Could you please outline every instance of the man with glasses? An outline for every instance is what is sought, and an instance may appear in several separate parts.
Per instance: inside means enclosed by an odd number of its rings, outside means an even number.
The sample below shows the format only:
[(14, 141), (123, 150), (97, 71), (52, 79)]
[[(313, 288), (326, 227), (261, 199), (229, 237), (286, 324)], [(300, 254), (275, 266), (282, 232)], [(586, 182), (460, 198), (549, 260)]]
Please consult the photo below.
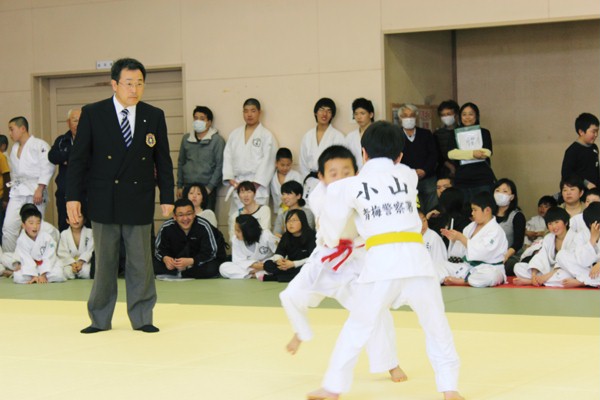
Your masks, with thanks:
[(225, 242), (222, 234), (205, 219), (195, 215), (194, 204), (186, 198), (175, 201), (174, 209), (174, 218), (166, 221), (161, 227), (157, 235), (154, 263), (154, 270), (157, 275), (168, 275), (174, 277), (200, 279), (213, 278), (219, 275), (219, 265), (226, 260)]
[(152, 263), (151, 230), (154, 214), (155, 184), (159, 186), (162, 215), (169, 216), (173, 210), (174, 192), (173, 165), (170, 157), (165, 118), (163, 111), (140, 101), (144, 91), (146, 71), (143, 65), (137, 60), (126, 58), (115, 61), (111, 70), (111, 83), (114, 94), (111, 98), (85, 106), (82, 111), (69, 162), (69, 171), (67, 179), (67, 210), (70, 220), (81, 220), (81, 206), (84, 184), (87, 189), (88, 212), (92, 225), (95, 246), (96, 264), (95, 280), (88, 302), (88, 310), (92, 323), (80, 332), (88, 334), (112, 329), (111, 323), (117, 296), (117, 276), (120, 240), (124, 242), (126, 257), (125, 280), (127, 295), (127, 310), (133, 329), (148, 333), (159, 332), (158, 328), (153, 325), (153, 309), (157, 299)]

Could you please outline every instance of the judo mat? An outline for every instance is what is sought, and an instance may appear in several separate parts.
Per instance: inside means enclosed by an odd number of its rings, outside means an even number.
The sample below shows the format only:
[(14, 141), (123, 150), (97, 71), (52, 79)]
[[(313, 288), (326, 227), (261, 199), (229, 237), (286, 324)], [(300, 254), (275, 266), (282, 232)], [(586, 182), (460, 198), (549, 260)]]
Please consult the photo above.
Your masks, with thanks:
[[(325, 303), (323, 308), (311, 309), (309, 316), (315, 332), (314, 340), (302, 344), (296, 356), (287, 355), (284, 348), (292, 333), (284, 312), (273, 297), (285, 286), (251, 282), (212, 281), (181, 283), (158, 282), (159, 302), (155, 309), (155, 323), (162, 330), (154, 335), (131, 330), (123, 301), (117, 303), (112, 330), (91, 335), (80, 334), (79, 330), (89, 324), (85, 302), (91, 282), (31, 286), (14, 285), (4, 280), (0, 284), (0, 395), (2, 399), (214, 399), (269, 400), (304, 399), (306, 393), (319, 386), (337, 335), (348, 313), (333, 303)], [(494, 295), (484, 289), (466, 288), (462, 290), (444, 290), (450, 323), (461, 362), (460, 391), (468, 399), (550, 399), (597, 400), (600, 396), (600, 329), (597, 292), (570, 292), (585, 294), (577, 300), (584, 311), (556, 309), (553, 315), (464, 312), (457, 305), (463, 300), (486, 304), (482, 299)], [(434, 376), (426, 355), (423, 335), (413, 311), (402, 309), (394, 312), (399, 361), (410, 379), (405, 383), (392, 383), (386, 374), (369, 374), (367, 357), (361, 354), (351, 391), (340, 398), (349, 400), (386, 399), (442, 399), (435, 387)], [(219, 304), (208, 288), (233, 286), (230, 296)], [(198, 291), (199, 302), (185, 301), (190, 291)], [(503, 294), (514, 292), (539, 293), (535, 291), (499, 291)], [(122, 301), (123, 283), (120, 279), (119, 286)], [(181, 303), (174, 302), (178, 292)]]

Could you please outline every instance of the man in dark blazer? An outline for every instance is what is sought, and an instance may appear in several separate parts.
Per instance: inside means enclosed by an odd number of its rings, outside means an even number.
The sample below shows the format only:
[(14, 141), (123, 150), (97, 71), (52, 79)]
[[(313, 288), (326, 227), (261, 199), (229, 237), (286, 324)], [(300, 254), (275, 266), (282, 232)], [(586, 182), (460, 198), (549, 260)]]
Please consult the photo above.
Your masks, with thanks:
[(81, 207), (84, 185), (87, 190), (88, 211), (92, 226), (95, 246), (96, 268), (94, 284), (88, 301), (88, 310), (92, 323), (81, 333), (94, 333), (111, 329), (111, 322), (117, 297), (117, 277), (120, 239), (124, 240), (126, 255), (126, 272), (127, 310), (133, 329), (151, 333), (160, 330), (153, 325), (152, 311), (157, 298), (152, 265), (151, 230), (154, 214), (155, 186), (157, 182), (160, 192), (160, 202), (163, 216), (169, 216), (173, 210), (174, 194), (173, 167), (169, 152), (166, 123), (163, 111), (140, 101), (143, 94), (146, 72), (144, 67), (139, 61), (127, 58), (115, 61), (111, 70), (111, 83), (114, 97), (83, 107), (69, 162), (67, 181), (67, 210), (69, 217), (75, 220), (82, 218)]

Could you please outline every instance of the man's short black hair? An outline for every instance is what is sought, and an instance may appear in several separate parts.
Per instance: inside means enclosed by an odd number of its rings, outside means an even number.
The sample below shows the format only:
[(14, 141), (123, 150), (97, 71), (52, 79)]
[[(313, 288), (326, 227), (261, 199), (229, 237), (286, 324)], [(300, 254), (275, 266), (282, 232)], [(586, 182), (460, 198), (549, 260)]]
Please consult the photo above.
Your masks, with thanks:
[[(353, 113), (359, 108), (361, 108), (365, 110), (369, 113), (374, 113), (374, 108), (373, 103), (369, 100), (365, 98), (358, 98), (353, 101), (352, 105), (352, 109)], [(374, 120), (374, 116), (370, 118), (372, 123)]]
[(182, 198), (175, 201), (174, 206), (173, 213), (175, 214), (178, 208), (181, 208), (189, 206), (193, 210), (195, 209), (193, 203), (186, 197), (184, 198)]
[(404, 149), (404, 135), (399, 126), (390, 123), (386, 121), (377, 121), (369, 126), (366, 130), (361, 139), (361, 147), (364, 148), (369, 159), (380, 158), (388, 158), (394, 161), (400, 156)]
[(437, 109), (438, 115), (441, 115), (441, 112), (446, 109), (450, 109), (454, 111), (455, 115), (459, 115), (459, 106), (457, 102), (451, 99), (441, 102)]
[(205, 115), (209, 121), (213, 121), (213, 113), (208, 107), (204, 106), (196, 106), (193, 111), (193, 115), (196, 113), (201, 113)]
[(27, 120), (24, 116), (18, 116), (13, 118), (9, 121), (9, 125), (11, 123), (16, 123), (14, 124), (18, 127), (25, 127), (25, 129), (28, 133), (29, 129), (29, 124)]
[(591, 125), (599, 126), (600, 124), (598, 118), (592, 114), (588, 113), (582, 113), (576, 118), (575, 123), (575, 129), (578, 135), (580, 130), (584, 132), (588, 130)]
[(489, 207), (492, 211), (492, 215), (496, 215), (497, 211), (497, 205), (495, 201), (494, 196), (490, 192), (485, 191), (478, 193), (472, 197), (471, 201), (471, 205), (477, 206), (484, 210)]
[(249, 98), (245, 100), (243, 104), (243, 107), (250, 106), (255, 106), (259, 111), (261, 110), (261, 106), (260, 101), (254, 98)]
[(326, 107), (331, 109), (332, 113), (331, 121), (335, 118), (336, 112), (337, 111), (335, 102), (330, 98), (325, 97), (320, 99), (315, 103), (314, 109), (315, 119), (316, 121), (317, 119), (316, 115), (318, 110), (323, 107)]
[(347, 147), (340, 145), (332, 145), (324, 150), (321, 154), (318, 159), (318, 171), (321, 175), (325, 175), (325, 166), (326, 162), (335, 159), (348, 159), (352, 160), (353, 167), (355, 174), (358, 170), (356, 159), (351, 151)]
[(136, 70), (140, 70), (143, 76), (144, 81), (146, 78), (146, 72), (145, 68), (141, 62), (132, 58), (123, 58), (115, 61), (111, 68), (111, 79), (117, 82), (119, 82), (122, 70), (125, 69), (134, 71)]

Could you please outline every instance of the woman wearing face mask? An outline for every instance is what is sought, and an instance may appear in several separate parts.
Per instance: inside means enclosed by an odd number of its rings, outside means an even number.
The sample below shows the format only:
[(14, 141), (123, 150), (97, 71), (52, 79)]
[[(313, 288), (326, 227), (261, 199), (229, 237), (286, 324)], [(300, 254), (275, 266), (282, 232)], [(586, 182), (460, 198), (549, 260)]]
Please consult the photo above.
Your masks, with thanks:
[(198, 106), (193, 110), (193, 132), (184, 135), (182, 139), (178, 161), (177, 186), (177, 197), (182, 198), (183, 189), (193, 183), (202, 184), (206, 189), (208, 195), (205, 201), (206, 208), (215, 211), (216, 199), (216, 192), (222, 180), (223, 162), (223, 155), (225, 142), (216, 129), (212, 127), (213, 113), (208, 107)]
[(434, 136), (438, 152), (438, 164), (437, 173), (438, 177), (443, 176), (454, 178), (456, 170), (456, 162), (448, 158), (448, 153), (452, 148), (452, 143), (454, 136), (454, 129), (458, 126), (459, 105), (453, 100), (445, 100), (438, 107), (438, 115), (443, 125), (434, 132)]
[(494, 190), (494, 198), (498, 208), (496, 215), (496, 220), (505, 232), (508, 242), (508, 249), (504, 257), (505, 270), (508, 276), (514, 276), (514, 266), (519, 260), (518, 255), (524, 244), (526, 221), (525, 217), (518, 207), (518, 202), (517, 189), (515, 183), (509, 179), (503, 178), (496, 182)]
[[(469, 203), (471, 199), (475, 194), (485, 191), (491, 192), (494, 186), (495, 176), (491, 167), (492, 141), (489, 130), (481, 128), (481, 133), (483, 145), (481, 149), (471, 150), (459, 150), (453, 135), (451, 149), (448, 153), (449, 160), (457, 160), (459, 164), (456, 170), (455, 177), (455, 186), (462, 190), (465, 196), (465, 202)], [(460, 121), (459, 126), (464, 127), (480, 125), (480, 119), (479, 108), (473, 103), (466, 103), (459, 109)]]

